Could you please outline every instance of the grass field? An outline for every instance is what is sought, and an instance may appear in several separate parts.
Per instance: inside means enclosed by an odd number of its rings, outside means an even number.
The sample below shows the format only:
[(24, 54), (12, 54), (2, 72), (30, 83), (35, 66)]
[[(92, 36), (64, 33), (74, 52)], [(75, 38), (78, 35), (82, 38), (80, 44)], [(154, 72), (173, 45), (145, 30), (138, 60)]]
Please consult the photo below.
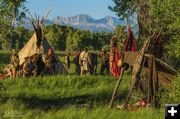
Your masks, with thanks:
[[(106, 118), (117, 119), (121, 118), (136, 119), (144, 119), (145, 115), (149, 119), (158, 119), (163, 118), (163, 111), (155, 110), (151, 109), (145, 109), (138, 111), (131, 112), (127, 111), (122, 111), (115, 109), (109, 109), (107, 108), (113, 89), (116, 80), (113, 78), (106, 79), (106, 77), (96, 76), (86, 77), (88, 76), (81, 77), (75, 76), (59, 76), (39, 77), (35, 79), (34, 78), (26, 79), (22, 79), (20, 78), (16, 80), (10, 80), (8, 79), (1, 82), (1, 94), (0, 92), (1, 98), (0, 103), (1, 117), (6, 117), (10, 116), (14, 117), (19, 116), (23, 118), (30, 118), (28, 119), (37, 118), (47, 118), (51, 119), (58, 118), (70, 118), (74, 119), (88, 118), (99, 119)], [(129, 82), (129, 78), (128, 74), (123, 76), (127, 79), (123, 81), (123, 82), (119, 91), (119, 97), (115, 101), (115, 105), (123, 102), (126, 96)]]
[[(119, 96), (116, 98), (114, 106), (112, 109), (108, 109), (108, 105), (114, 88), (115, 83), (117, 79), (112, 77), (104, 76), (86, 76), (80, 77), (72, 74), (74, 70), (73, 64), (70, 70), (71, 74), (66, 76), (62, 75), (57, 75), (53, 76), (32, 78), (27, 79), (19, 78), (15, 80), (5, 79), (7, 80), (0, 81), (0, 118), (5, 118), (40, 119), (164, 119), (164, 110), (162, 109), (157, 110), (152, 108), (144, 109), (137, 111), (121, 111), (116, 108), (117, 104), (122, 104), (126, 97), (130, 83), (130, 76), (129, 71), (125, 73), (123, 81), (118, 92)], [(9, 62), (8, 57), (9, 57), (8, 53), (0, 52), (1, 59), (0, 62), (0, 68)], [(138, 100), (133, 98), (132, 98), (130, 104)]]

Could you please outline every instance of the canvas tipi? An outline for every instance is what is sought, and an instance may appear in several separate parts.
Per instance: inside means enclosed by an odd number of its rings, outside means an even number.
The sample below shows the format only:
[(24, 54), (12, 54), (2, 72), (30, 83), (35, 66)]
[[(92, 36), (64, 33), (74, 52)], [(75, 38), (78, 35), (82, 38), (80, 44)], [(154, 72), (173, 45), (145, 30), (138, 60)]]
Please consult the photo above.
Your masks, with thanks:
[[(31, 22), (35, 31), (35, 32), (30, 39), (20, 51), (18, 54), (19, 56), (20, 61), (20, 65), (22, 65), (25, 60), (26, 57), (30, 57), (37, 54), (39, 55), (43, 55), (47, 53), (48, 51), (48, 49), (52, 49), (52, 48), (45, 37), (43, 33), (43, 26), (45, 22), (45, 18), (43, 17), (40, 21), (38, 16), (38, 18), (36, 18), (36, 21), (32, 16), (32, 18)], [(54, 72), (62, 74), (67, 73), (67, 71), (60, 60), (59, 59), (57, 55), (56, 55), (54, 51), (53, 52), (57, 62), (56, 65), (56, 69), (55, 67), (56, 71)]]

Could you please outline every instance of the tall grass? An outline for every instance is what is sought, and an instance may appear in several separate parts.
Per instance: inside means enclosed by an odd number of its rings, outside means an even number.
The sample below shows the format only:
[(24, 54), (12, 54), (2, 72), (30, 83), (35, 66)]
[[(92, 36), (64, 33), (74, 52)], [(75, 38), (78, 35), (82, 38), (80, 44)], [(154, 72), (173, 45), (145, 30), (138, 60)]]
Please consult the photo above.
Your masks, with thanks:
[[(67, 76), (62, 76), (56, 75), (58, 76), (53, 76), (41, 77), (25, 79), (21, 78), (14, 80), (6, 79), (8, 80), (1, 81), (0, 106), (0, 116), (5, 117), (12, 116), (16, 117), (19, 116), (23, 118), (27, 118), (30, 119), (34, 118), (51, 119), (61, 118), (74, 119), (103, 119), (101, 118), (114, 119), (124, 118), (133, 119), (144, 119), (145, 116), (148, 119), (159, 119), (159, 117), (162, 117), (162, 111), (160, 112), (156, 110), (151, 109), (147, 109), (135, 112), (124, 111), (120, 111), (116, 109), (107, 109), (108, 105), (116, 80), (115, 78), (106, 76), (107, 77), (101, 76), (85, 76), (81, 77), (73, 75)], [(119, 93), (120, 96), (115, 100), (115, 104), (123, 102), (126, 96), (130, 82), (130, 78), (128, 74), (124, 74), (124, 79), (120, 88)], [(155, 114), (160, 116), (154, 117)]]

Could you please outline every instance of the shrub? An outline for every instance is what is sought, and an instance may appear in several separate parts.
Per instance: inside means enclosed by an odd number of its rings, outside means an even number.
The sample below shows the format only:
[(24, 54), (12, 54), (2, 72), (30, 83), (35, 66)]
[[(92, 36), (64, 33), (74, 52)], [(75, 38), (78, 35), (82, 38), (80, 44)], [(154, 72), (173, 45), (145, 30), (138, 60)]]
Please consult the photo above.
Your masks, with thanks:
[(160, 96), (159, 94), (161, 105), (166, 104), (179, 103), (180, 101), (180, 75), (178, 75), (177, 78), (175, 78), (170, 86), (162, 90), (162, 88), (160, 94)]

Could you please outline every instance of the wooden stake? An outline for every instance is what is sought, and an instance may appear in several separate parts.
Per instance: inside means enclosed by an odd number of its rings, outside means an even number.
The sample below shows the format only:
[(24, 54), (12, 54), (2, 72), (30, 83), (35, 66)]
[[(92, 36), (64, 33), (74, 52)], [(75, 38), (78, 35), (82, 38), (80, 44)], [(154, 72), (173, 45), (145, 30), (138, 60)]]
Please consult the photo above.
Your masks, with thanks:
[(135, 83), (136, 85), (137, 77), (134, 81), (133, 79), (133, 82), (130, 88), (130, 90), (127, 97), (126, 102), (125, 100), (124, 108), (127, 109), (128, 103), (130, 99), (132, 93), (134, 89)]
[(109, 104), (109, 108), (111, 108), (113, 104), (113, 102), (117, 94), (118, 89), (122, 80), (124, 69), (125, 68), (121, 68), (121, 74), (118, 79), (116, 83), (116, 85), (113, 93), (112, 96), (111, 100)]

